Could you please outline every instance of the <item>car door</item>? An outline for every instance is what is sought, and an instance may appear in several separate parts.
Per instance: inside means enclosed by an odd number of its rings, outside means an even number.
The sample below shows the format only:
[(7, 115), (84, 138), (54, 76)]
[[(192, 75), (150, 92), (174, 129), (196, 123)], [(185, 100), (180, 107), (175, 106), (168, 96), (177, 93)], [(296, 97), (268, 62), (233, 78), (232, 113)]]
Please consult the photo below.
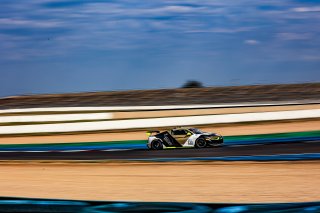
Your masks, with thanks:
[(176, 130), (172, 130), (172, 135), (178, 142), (179, 143), (182, 145), (186, 142), (189, 137), (188, 133), (189, 132), (184, 129), (174, 129)]

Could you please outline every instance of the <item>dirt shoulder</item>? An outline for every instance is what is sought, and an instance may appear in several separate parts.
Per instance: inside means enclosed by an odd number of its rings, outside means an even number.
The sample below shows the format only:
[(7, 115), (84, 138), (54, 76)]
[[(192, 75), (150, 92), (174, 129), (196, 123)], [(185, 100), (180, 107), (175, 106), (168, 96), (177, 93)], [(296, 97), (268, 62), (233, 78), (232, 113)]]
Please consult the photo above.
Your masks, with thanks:
[(303, 162), (270, 162), (266, 163), (248, 162), (208, 163), (154, 163), (72, 163), (0, 163), (0, 196), (12, 196), (46, 198), (81, 199), (89, 200), (138, 201), (203, 202), (290, 202), (316, 201), (320, 200), (320, 195), (316, 187), (320, 185), (320, 161), (307, 161)]

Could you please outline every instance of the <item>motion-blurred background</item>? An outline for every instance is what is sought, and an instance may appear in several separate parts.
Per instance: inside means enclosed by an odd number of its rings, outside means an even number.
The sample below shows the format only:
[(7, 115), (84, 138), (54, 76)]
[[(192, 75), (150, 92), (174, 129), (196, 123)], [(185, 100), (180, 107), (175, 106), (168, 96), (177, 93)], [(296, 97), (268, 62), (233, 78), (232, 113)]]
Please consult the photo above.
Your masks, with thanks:
[[(60, 212), (69, 204), (77, 206), (70, 212), (85, 211), (107, 211), (83, 209), (91, 205), (104, 204), (92, 200), (116, 202), (121, 201), (134, 201), (210, 203), (265, 203), (293, 202), (289, 205), (269, 206), (275, 210), (319, 212), (318, 203), (293, 204), (297, 202), (312, 202), (320, 200), (317, 188), (320, 184), (320, 71), (319, 32), (320, 10), (319, 1), (286, 0), (282, 1), (192, 1), (133, 1), (33, 0), (27, 1), (3, 0), (0, 9), (0, 194), (0, 206), (7, 211), (20, 205), (24, 209), (35, 211), (34, 207), (50, 201), (31, 200), (23, 201), (15, 197), (88, 200), (84, 203), (56, 203)], [(224, 144), (220, 147), (197, 149), (147, 150), (147, 131), (154, 130), (164, 131), (175, 127), (195, 127), (207, 132), (215, 132), (224, 136)], [(200, 206), (174, 204), (120, 203), (107, 207), (117, 211), (131, 208), (140, 211), (140, 207), (158, 209), (165, 206), (179, 210), (190, 207), (195, 212), (237, 212), (262, 211), (264, 206), (237, 207), (223, 204)], [(231, 207), (223, 210), (217, 210), (221, 207)]]

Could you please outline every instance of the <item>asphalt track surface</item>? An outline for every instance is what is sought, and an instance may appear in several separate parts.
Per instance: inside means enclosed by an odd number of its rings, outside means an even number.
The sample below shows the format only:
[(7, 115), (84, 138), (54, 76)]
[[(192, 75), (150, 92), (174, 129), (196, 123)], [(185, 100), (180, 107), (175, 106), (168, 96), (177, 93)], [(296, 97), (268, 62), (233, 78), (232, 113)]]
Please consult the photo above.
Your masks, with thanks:
[(0, 160), (130, 160), (134, 159), (141, 160), (145, 159), (188, 158), (215, 157), (247, 156), (270, 155), (295, 154), (320, 153), (320, 141), (312, 141), (308, 142), (277, 143), (260, 144), (240, 145), (225, 146), (201, 149), (182, 149), (152, 150), (146, 150), (148, 149), (140, 150), (98, 151), (85, 151), (63, 152), (4, 152), (0, 153)]

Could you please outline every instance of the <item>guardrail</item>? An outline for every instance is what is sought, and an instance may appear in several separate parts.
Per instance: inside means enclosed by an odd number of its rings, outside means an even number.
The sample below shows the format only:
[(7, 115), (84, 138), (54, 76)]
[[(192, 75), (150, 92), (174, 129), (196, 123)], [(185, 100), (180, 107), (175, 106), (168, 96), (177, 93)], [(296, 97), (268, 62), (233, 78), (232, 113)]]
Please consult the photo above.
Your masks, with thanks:
[(311, 110), (299, 110), (283, 111), (269, 112), (247, 113), (234, 114), (212, 115), (194, 116), (176, 117), (156, 118), (140, 119), (118, 120), (104, 121), (71, 123), (51, 124), (22, 125), (8, 126), (0, 126), (0, 134), (6, 135), (7, 134), (17, 134), (40, 133), (50, 133), (73, 132), (96, 131), (128, 129), (151, 128), (177, 126), (205, 125), (209, 124), (230, 123), (264, 121), (284, 120), (293, 119), (320, 118), (320, 109), (313, 109)]

